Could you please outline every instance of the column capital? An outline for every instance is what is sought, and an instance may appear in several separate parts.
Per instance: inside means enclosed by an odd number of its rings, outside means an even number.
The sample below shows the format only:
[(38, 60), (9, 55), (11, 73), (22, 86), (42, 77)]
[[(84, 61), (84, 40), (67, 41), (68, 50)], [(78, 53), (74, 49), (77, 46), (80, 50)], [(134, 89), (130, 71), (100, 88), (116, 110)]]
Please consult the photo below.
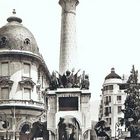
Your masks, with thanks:
[(79, 0), (59, 0), (59, 4), (61, 5), (62, 9), (68, 12), (75, 10), (77, 5), (79, 4)]

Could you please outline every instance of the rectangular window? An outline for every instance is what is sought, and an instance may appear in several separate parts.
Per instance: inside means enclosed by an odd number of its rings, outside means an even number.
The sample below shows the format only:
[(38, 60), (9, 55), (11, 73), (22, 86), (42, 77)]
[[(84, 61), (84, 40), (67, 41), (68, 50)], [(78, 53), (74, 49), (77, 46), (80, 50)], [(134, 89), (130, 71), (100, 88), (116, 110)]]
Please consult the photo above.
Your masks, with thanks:
[(105, 114), (104, 112), (105, 116), (107, 116), (109, 115), (109, 112), (108, 107), (105, 107)]
[(30, 100), (31, 98), (31, 89), (29, 88), (24, 88), (24, 92), (23, 97), (24, 100)]
[(106, 118), (107, 124), (110, 125), (111, 125), (111, 118)]
[(71, 111), (78, 110), (78, 97), (59, 97), (59, 111)]
[(9, 88), (7, 87), (2, 87), (1, 90), (1, 99), (9, 99)]
[(108, 123), (108, 119), (110, 118), (106, 118), (106, 122)]
[(117, 101), (121, 101), (121, 96), (117, 96)]
[(1, 65), (1, 75), (4, 76), (9, 76), (9, 66), (8, 62), (2, 62)]
[(104, 104), (107, 105), (108, 105), (109, 101), (108, 103), (108, 96), (106, 96), (105, 99)]
[(105, 107), (105, 112), (108, 112), (108, 107)]
[(48, 98), (46, 96), (46, 105), (48, 108)]
[(106, 96), (106, 102), (108, 102), (108, 96)]
[(108, 90), (113, 90), (113, 85), (109, 85), (108, 88)]
[(105, 105), (108, 105), (111, 101), (111, 96), (106, 96), (105, 99)]
[(26, 77), (30, 77), (30, 64), (26, 63), (24, 63), (24, 76)]
[(110, 126), (111, 124), (111, 118), (109, 118), (108, 123)]
[(123, 112), (120, 110), (122, 110), (122, 106), (118, 106), (118, 113), (119, 113)]
[(105, 86), (104, 89), (104, 91), (108, 90), (108, 86)]
[(44, 77), (42, 75), (41, 80), (42, 89), (44, 86)]
[(108, 112), (111, 113), (111, 107), (108, 107)]
[(128, 84), (120, 84), (119, 87), (120, 90), (124, 90), (128, 88)]
[(111, 90), (113, 90), (113, 85), (109, 85), (104, 87), (104, 91)]
[(109, 102), (111, 102), (111, 96), (109, 96)]

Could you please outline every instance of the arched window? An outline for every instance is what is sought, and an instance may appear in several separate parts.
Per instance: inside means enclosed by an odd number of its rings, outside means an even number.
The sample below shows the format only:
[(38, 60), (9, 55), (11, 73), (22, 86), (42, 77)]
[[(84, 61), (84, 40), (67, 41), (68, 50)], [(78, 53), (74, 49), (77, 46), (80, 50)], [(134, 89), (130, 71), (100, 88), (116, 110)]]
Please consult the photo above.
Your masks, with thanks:
[(0, 47), (4, 47), (7, 43), (7, 38), (5, 37), (1, 37), (0, 40)]

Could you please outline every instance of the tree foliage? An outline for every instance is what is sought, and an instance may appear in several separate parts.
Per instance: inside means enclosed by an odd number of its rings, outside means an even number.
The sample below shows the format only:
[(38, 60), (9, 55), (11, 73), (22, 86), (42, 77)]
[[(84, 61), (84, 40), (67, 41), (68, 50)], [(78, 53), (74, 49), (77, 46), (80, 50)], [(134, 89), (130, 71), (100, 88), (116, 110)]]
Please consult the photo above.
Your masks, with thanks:
[(128, 86), (128, 87), (125, 92), (127, 93), (127, 96), (124, 104), (126, 109), (122, 110), (124, 114), (124, 120), (125, 126), (128, 131), (130, 131), (131, 137), (134, 138), (140, 138), (140, 94), (139, 90), (140, 88), (140, 84), (138, 82), (138, 70), (137, 72), (134, 67), (133, 65), (130, 76), (129, 77), (127, 82)]

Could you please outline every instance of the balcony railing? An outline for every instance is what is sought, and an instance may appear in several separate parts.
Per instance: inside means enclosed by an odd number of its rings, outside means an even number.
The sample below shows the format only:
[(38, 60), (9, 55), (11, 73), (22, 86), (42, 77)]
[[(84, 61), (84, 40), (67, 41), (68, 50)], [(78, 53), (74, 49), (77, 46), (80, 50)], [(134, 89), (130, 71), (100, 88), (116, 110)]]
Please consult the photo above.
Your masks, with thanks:
[(117, 103), (122, 103), (122, 100), (117, 100)]
[(110, 105), (108, 104), (112, 102), (109, 101), (104, 102), (105, 105)]
[(31, 100), (0, 100), (0, 106), (7, 105), (11, 106), (9, 105), (19, 106), (27, 106), (40, 108), (44, 108), (45, 104), (44, 106), (44, 103), (39, 102)]

